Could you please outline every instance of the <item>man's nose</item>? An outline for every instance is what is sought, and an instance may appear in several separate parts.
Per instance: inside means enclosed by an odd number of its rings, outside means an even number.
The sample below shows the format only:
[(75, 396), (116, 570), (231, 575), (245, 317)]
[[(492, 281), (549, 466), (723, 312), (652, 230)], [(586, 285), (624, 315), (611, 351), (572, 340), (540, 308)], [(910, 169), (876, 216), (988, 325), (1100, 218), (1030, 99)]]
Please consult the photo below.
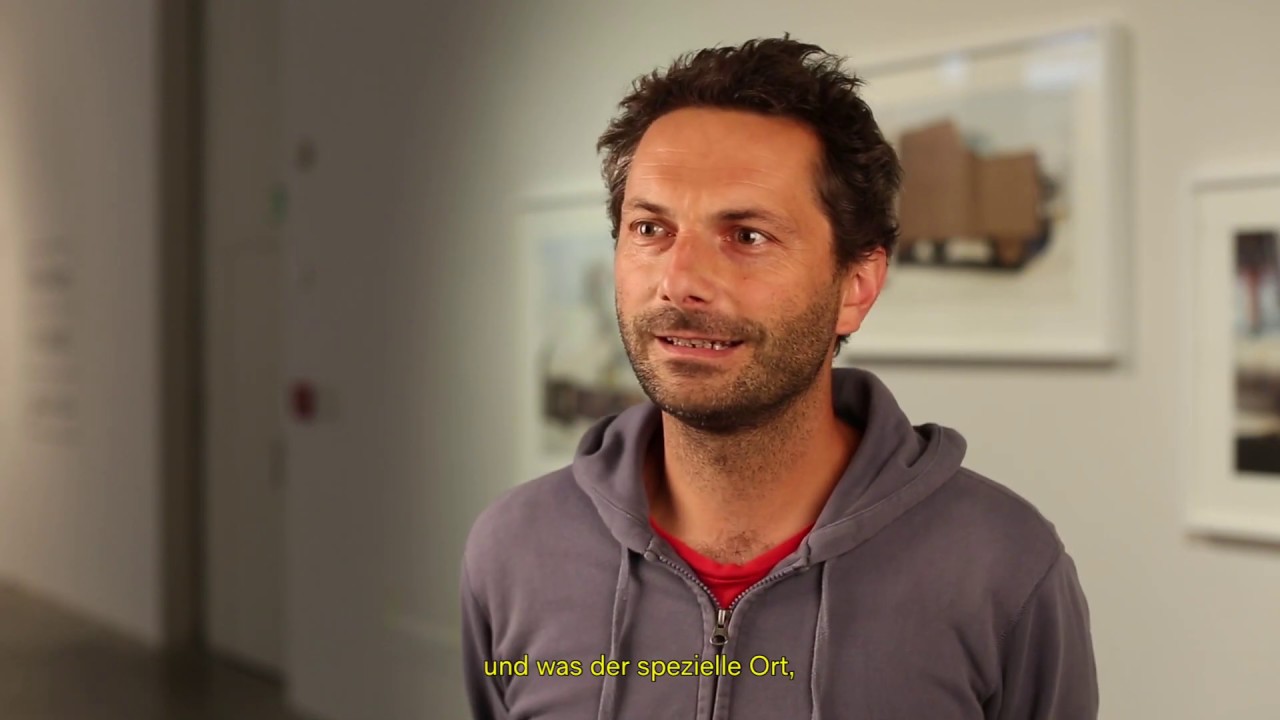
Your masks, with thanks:
[(665, 263), (660, 289), (663, 300), (682, 307), (691, 307), (704, 305), (713, 301), (717, 290), (716, 274), (720, 260), (716, 237), (700, 232), (684, 232), (677, 236), (665, 253)]

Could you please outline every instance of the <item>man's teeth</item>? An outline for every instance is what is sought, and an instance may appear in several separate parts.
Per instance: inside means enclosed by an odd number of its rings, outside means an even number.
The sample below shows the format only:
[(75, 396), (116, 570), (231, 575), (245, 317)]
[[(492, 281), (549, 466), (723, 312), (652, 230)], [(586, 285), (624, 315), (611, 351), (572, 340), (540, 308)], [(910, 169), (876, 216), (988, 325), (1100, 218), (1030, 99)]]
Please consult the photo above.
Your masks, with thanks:
[(729, 348), (734, 343), (730, 342), (719, 342), (706, 340), (677, 338), (669, 337), (665, 339), (672, 344), (685, 347), (706, 348), (720, 350)]

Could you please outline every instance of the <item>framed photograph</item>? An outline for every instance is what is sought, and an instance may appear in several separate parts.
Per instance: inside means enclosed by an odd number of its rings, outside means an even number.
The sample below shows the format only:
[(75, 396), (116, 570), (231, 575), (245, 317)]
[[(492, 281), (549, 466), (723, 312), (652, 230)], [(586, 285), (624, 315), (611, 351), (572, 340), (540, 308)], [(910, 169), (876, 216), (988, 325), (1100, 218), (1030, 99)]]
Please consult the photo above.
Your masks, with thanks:
[(1274, 170), (1202, 177), (1192, 184), (1192, 242), (1185, 316), (1190, 319), (1185, 348), (1190, 361), (1185, 386), (1191, 388), (1186, 440), (1182, 444), (1191, 455), (1181, 465), (1189, 470), (1188, 521), (1195, 530), (1208, 534), (1280, 543), (1280, 167)]
[(878, 303), (838, 358), (847, 363), (876, 358), (1084, 362), (1110, 361), (1118, 357), (1125, 308), (1120, 293), (1129, 242), (1123, 218), (1126, 206), (1123, 42), (1118, 27), (1102, 24), (952, 48), (866, 63), (853, 56), (850, 67), (865, 78), (864, 96), (904, 166), (904, 178), (899, 201), (900, 243)]
[(607, 198), (603, 191), (566, 194), (526, 199), (518, 211), (517, 250), (523, 333), (521, 369), (524, 377), (519, 429), (522, 481), (571, 463), (581, 436), (594, 422), (645, 399), (622, 344), (615, 314), (613, 244), (607, 212)]

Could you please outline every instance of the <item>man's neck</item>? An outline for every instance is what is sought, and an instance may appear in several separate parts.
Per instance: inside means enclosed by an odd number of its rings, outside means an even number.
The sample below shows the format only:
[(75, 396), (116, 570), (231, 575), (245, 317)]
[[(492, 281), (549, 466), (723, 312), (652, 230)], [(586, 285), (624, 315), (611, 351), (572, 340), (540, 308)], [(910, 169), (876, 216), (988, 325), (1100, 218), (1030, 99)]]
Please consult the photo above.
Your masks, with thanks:
[(820, 384), (767, 425), (737, 434), (710, 434), (687, 426), (664, 413), (661, 441), (651, 447), (644, 474), (654, 522), (702, 554), (719, 562), (744, 563), (813, 524), (847, 465), (857, 443), (857, 431), (834, 414), (829, 384)]

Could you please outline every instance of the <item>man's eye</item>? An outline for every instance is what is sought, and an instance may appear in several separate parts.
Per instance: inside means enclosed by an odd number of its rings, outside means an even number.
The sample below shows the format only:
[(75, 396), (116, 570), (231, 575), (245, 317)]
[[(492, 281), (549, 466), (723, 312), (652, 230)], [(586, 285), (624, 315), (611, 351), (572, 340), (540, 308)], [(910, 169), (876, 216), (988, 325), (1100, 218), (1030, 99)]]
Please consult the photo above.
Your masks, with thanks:
[(634, 225), (636, 233), (644, 237), (654, 237), (661, 231), (661, 227), (657, 223), (646, 221), (640, 221)]
[(768, 236), (758, 231), (745, 228), (740, 228), (735, 231), (734, 239), (741, 244), (752, 246), (760, 245), (768, 241)]

